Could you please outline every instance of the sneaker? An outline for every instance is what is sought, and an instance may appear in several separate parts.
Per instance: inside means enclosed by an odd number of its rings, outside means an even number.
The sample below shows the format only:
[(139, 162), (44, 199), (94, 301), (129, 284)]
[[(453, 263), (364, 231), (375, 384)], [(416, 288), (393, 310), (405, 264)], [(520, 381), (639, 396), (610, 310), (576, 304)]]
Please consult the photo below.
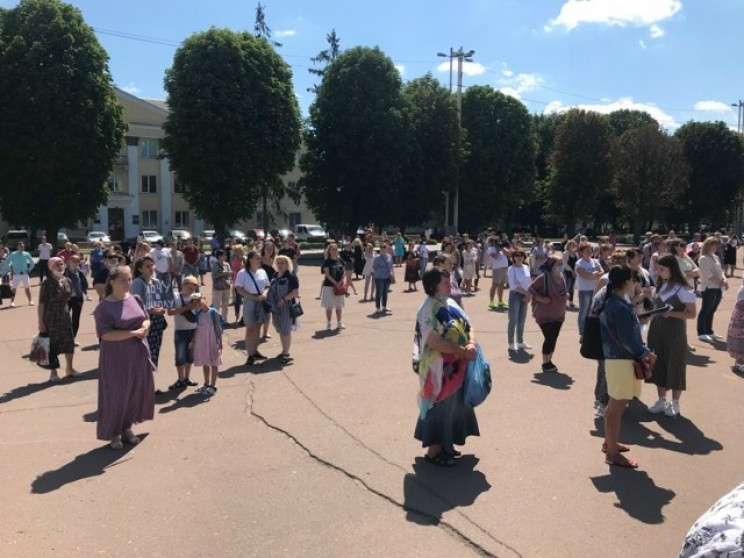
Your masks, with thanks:
[(532, 347), (526, 343), (522, 342), (517, 344), (518, 349), (527, 350), (532, 349)]
[(497, 305), (493, 300), (489, 302), (488, 307), (490, 309), (496, 309), (497, 307)]
[(34, 302), (33, 301), (29, 301), (29, 306), (34, 306)]
[(713, 340), (713, 338), (709, 335), (704, 335), (699, 335), (698, 338), (700, 341), (707, 342), (712, 342)]
[(257, 360), (264, 360), (268, 358), (259, 352), (257, 352), (252, 356)]
[(206, 389), (208, 386), (205, 384), (196, 388), (195, 393), (203, 394)]
[(330, 321), (328, 321), (326, 326), (326, 330), (330, 331), (332, 329), (332, 325)]
[(519, 349), (517, 344), (513, 343), (508, 345), (508, 350), (511, 352), (518, 352)]
[(709, 337), (710, 337), (714, 340), (721, 341), (724, 339), (722, 336), (715, 334), (710, 334)]
[(663, 414), (669, 417), (676, 417), (680, 415), (680, 411), (679, 402), (672, 401), (667, 407)]
[(183, 380), (184, 385), (193, 387), (198, 385), (198, 382), (197, 382), (192, 379), (188, 377)]
[(383, 313), (388, 314), (386, 313), (390, 313), (390, 311), (387, 307), (383, 307), (382, 312)]
[(544, 363), (542, 365), (542, 371), (545, 372), (554, 372), (558, 371), (558, 367), (556, 365), (549, 361), (550, 362)]
[(606, 406), (600, 404), (599, 403), (595, 409), (595, 415), (594, 413), (595, 418), (602, 418), (605, 416)]
[(216, 393), (217, 389), (218, 388), (209, 385), (205, 385), (201, 392), (202, 396), (208, 397), (212, 396)]
[(667, 401), (664, 399), (660, 399), (648, 409), (650, 413), (655, 414), (659, 414), (664, 413), (667, 409)]
[(342, 323), (344, 322), (338, 322), (337, 326), (337, 330), (347, 329), (346, 328), (346, 326)]
[(375, 313), (378, 314), (382, 311), (381, 310), (378, 306), (375, 310)]
[(15, 308), (15, 303), (13, 302), (10, 303), (10, 308)]
[(186, 384), (183, 379), (178, 379), (175, 383), (171, 384), (168, 388), (169, 390), (173, 390), (183, 388), (187, 385)]
[(506, 302), (500, 301), (498, 304), (498, 306), (499, 308), (508, 309), (508, 305)]

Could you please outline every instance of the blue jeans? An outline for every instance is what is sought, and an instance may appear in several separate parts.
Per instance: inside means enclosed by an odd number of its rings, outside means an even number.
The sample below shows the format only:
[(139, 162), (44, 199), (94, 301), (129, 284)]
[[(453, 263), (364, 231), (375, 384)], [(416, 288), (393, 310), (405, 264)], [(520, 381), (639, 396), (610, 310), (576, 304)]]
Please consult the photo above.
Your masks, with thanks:
[(575, 277), (570, 274), (564, 274), (565, 279), (566, 283), (566, 289), (568, 296), (568, 302), (573, 303), (574, 296), (575, 282)]
[(702, 293), (702, 304), (697, 320), (697, 335), (710, 335), (714, 333), (712, 325), (714, 314), (717, 309), (722, 297), (722, 290), (719, 288), (706, 288)]
[(190, 350), (188, 346), (195, 334), (196, 329), (182, 330), (177, 330), (174, 331), (175, 355), (175, 362), (176, 366), (182, 366), (193, 363), (193, 350)]
[(510, 291), (508, 301), (509, 306), (508, 311), (508, 342), (510, 345), (514, 343), (515, 331), (516, 330), (517, 343), (524, 343), (523, 337), (527, 311), (527, 303), (524, 295), (515, 291)]
[(375, 278), (375, 303), (377, 309), (382, 308), (386, 308), (387, 306), (388, 291), (390, 283), (390, 278), (382, 279)]
[(580, 336), (583, 335), (585, 319), (590, 310), (593, 297), (593, 290), (580, 290), (578, 293), (579, 310), (578, 308), (578, 327)]

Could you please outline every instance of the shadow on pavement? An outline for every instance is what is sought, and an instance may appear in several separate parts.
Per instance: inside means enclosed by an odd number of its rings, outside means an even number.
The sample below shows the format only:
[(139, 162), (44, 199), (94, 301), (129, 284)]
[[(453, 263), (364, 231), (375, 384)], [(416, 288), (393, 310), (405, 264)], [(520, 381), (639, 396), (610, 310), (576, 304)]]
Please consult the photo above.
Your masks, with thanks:
[(520, 364), (525, 364), (530, 362), (534, 358), (534, 354), (521, 350), (519, 351), (508, 351), (508, 357), (510, 361)]
[[(99, 447), (77, 456), (73, 461), (55, 470), (46, 472), (36, 478), (31, 485), (31, 492), (35, 494), (45, 494), (58, 489), (65, 485), (88, 478), (104, 474), (107, 468), (114, 464), (132, 450), (135, 446), (125, 444), (123, 450), (113, 450), (107, 445)], [(148, 433), (138, 434), (143, 443), (148, 435)]]
[(623, 510), (630, 516), (646, 524), (658, 524), (663, 523), (665, 519), (662, 510), (677, 494), (672, 490), (656, 486), (654, 482), (645, 471), (634, 470), (608, 466), (611, 467), (609, 474), (603, 476), (590, 478), (598, 492), (606, 493), (615, 492), (618, 501), (614, 505)]
[(15, 388), (10, 391), (0, 395), (0, 405), (17, 399), (35, 394), (44, 390), (57, 387), (68, 384), (98, 379), (98, 368), (92, 370), (83, 372), (81, 376), (73, 378), (69, 377), (64, 378), (59, 382), (54, 383), (47, 381), (41, 383), (29, 384)]
[[(723, 449), (722, 444), (716, 440), (708, 437), (689, 419), (683, 416), (673, 418), (663, 415), (653, 415), (648, 412), (648, 407), (635, 399), (628, 407), (623, 415), (620, 436), (620, 441), (628, 444), (651, 448), (656, 448), (693, 455), (706, 455), (714, 451), (719, 451)], [(645, 426), (646, 422), (654, 422), (677, 440), (669, 439)], [(596, 419), (596, 430), (591, 433), (600, 437), (604, 437), (604, 425), (602, 419)]]
[(574, 379), (570, 376), (564, 373), (559, 371), (555, 372), (541, 372), (535, 373), (532, 383), (561, 390), (569, 390), (574, 383)]
[(321, 330), (317, 330), (312, 337), (314, 339), (323, 339), (336, 336), (340, 334), (340, 330), (334, 329), (328, 330), (325, 329)]
[(93, 423), (97, 422), (98, 413), (97, 410), (91, 412), (83, 414), (83, 418), (84, 422), (89, 423)]
[(94, 345), (90, 345), (83, 347), (82, 346), (79, 350), (86, 352), (91, 351), (95, 351), (99, 350), (100, 346), (99, 344), (92, 344)]
[(709, 356), (701, 354), (688, 352), (686, 360), (686, 364), (689, 366), (700, 367), (706, 367), (710, 364), (716, 363)]
[(406, 474), (404, 478), (404, 506), (407, 512), (406, 519), (410, 522), (425, 525), (438, 525), (444, 513), (457, 507), (466, 507), (472, 505), (480, 494), (488, 491), (491, 487), (483, 473), (473, 470), (480, 460), (472, 455), (464, 455), (457, 460), (457, 466), (447, 468), (427, 463), (423, 457), (417, 457), (412, 467), (414, 472)]
[(175, 399), (171, 405), (162, 407), (159, 409), (159, 413), (168, 413), (183, 408), (191, 408), (208, 401), (210, 399), (198, 393), (193, 392), (186, 395), (182, 398)]

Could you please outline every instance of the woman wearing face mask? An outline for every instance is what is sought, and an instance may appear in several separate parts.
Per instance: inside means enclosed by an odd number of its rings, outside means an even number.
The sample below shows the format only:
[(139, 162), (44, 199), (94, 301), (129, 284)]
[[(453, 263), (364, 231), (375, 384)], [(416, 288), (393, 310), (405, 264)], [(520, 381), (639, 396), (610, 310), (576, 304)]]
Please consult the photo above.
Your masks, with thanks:
[(56, 382), (60, 380), (57, 371), (59, 365), (58, 354), (64, 354), (66, 363), (66, 376), (76, 376), (80, 374), (73, 369), (74, 340), (71, 315), (68, 302), (72, 294), (72, 288), (69, 280), (64, 276), (65, 265), (63, 260), (59, 257), (51, 257), (48, 262), (48, 267), (50, 274), (42, 283), (40, 290), (38, 309), (38, 329), (40, 333), (48, 335), (50, 340), (49, 358), (50, 366), (50, 382)]
[[(87, 297), (88, 283), (86, 276), (80, 268), (80, 258), (76, 255), (72, 255), (69, 260), (65, 275), (70, 282), (71, 288), (71, 296), (68, 303), (71, 313), (73, 333), (75, 339), (79, 330), (80, 317), (84, 301)], [(76, 340), (75, 346), (80, 346)]]
[(565, 319), (566, 310), (567, 290), (564, 275), (564, 269), (561, 259), (550, 255), (541, 265), (544, 271), (533, 280), (530, 286), (529, 291), (535, 303), (533, 307), (533, 315), (544, 336), (544, 342), (542, 348), (542, 355), (543, 361), (542, 372), (554, 372), (558, 370), (557, 366), (552, 362), (552, 357), (561, 328)]

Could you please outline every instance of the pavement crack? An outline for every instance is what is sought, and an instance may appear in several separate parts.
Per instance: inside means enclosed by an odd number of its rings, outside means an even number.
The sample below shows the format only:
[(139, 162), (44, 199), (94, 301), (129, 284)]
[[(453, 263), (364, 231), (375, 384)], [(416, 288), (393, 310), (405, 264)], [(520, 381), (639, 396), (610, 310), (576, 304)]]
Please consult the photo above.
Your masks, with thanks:
[[(489, 558), (498, 558), (498, 556), (485, 548), (450, 523), (439, 517), (420, 509), (408, 506), (369, 485), (363, 478), (317, 455), (293, 434), (287, 430), (270, 422), (267, 418), (254, 410), (255, 394), (255, 384), (251, 381), (248, 389), (244, 411), (252, 416), (268, 428), (284, 435), (320, 465), (342, 474), (360, 485), (370, 493), (405, 512), (415, 514), (425, 519), (432, 524), (441, 528), (480, 555)], [(313, 405), (321, 414), (369, 451), (387, 463), (405, 472), (399, 465), (391, 462), (367, 446), (326, 414), (293, 382), (287, 378)], [(521, 554), (507, 544), (495, 538), (487, 531), (460, 512), (453, 506), (454, 511), (496, 543), (508, 549), (516, 556), (521, 558)], [(425, 485), (420, 485), (431, 492), (442, 501), (447, 502)]]

